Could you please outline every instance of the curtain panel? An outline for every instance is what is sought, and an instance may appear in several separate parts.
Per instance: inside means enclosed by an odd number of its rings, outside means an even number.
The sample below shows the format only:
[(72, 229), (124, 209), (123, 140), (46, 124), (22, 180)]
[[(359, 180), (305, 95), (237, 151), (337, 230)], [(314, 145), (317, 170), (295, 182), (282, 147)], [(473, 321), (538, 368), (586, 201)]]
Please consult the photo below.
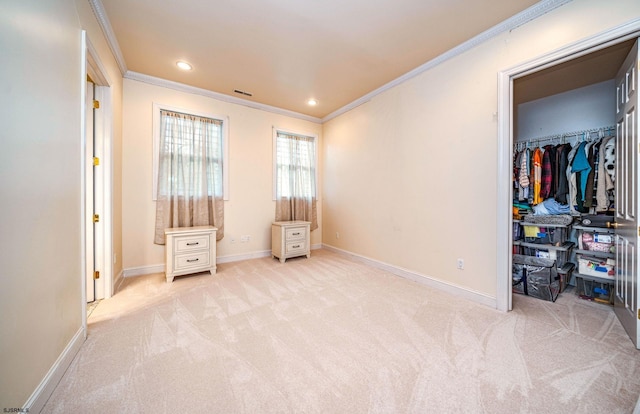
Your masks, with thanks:
[(282, 221), (301, 220), (311, 222), (310, 230), (318, 229), (316, 199), (316, 161), (315, 138), (283, 133), (278, 131), (276, 139), (276, 208), (275, 221)]
[(158, 187), (156, 206), (156, 221), (154, 243), (165, 244), (164, 229), (175, 227), (188, 227), (210, 225), (217, 227), (217, 240), (221, 240), (224, 235), (224, 213), (222, 163), (222, 121), (170, 111), (161, 110), (161, 126), (159, 152)]

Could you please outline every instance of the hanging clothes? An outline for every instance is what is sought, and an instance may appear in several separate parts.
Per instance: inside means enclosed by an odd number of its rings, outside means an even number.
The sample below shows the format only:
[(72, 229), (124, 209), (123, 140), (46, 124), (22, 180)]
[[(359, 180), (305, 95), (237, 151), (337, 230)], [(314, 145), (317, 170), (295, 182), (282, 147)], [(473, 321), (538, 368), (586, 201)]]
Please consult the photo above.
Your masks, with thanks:
[(542, 175), (542, 152), (540, 148), (536, 148), (533, 153), (533, 167), (534, 171), (533, 190), (533, 200), (532, 204), (536, 205), (542, 202), (543, 198), (541, 197)]
[(519, 200), (527, 200), (529, 196), (529, 183), (530, 185), (529, 176), (529, 149), (527, 148), (522, 151), (521, 156), (520, 173), (519, 180), (519, 184), (521, 188)]
[(609, 206), (609, 201), (608, 192), (614, 189), (614, 175), (608, 173), (609, 170), (614, 170), (615, 154), (615, 137), (608, 137), (603, 139), (600, 145), (598, 172), (598, 184), (596, 190), (596, 199), (597, 203), (596, 207), (596, 211), (601, 212), (608, 210)]
[(542, 158), (542, 172), (541, 185), (540, 196), (544, 199), (552, 197), (556, 190), (553, 187), (554, 182), (553, 177), (553, 165), (552, 160), (555, 161), (555, 151), (553, 145), (548, 145), (543, 148), (544, 152)]
[(557, 150), (557, 167), (556, 174), (558, 181), (555, 199), (562, 204), (569, 204), (569, 180), (566, 173), (569, 163), (569, 155), (571, 152), (572, 148), (570, 144), (562, 144)]
[(584, 207), (590, 209), (595, 206), (595, 191), (597, 171), (598, 155), (598, 150), (600, 146), (600, 141), (598, 140), (591, 145), (588, 149), (588, 159), (591, 169), (587, 178), (587, 182), (586, 191), (584, 198)]
[(587, 179), (591, 169), (587, 156), (587, 147), (588, 143), (583, 141), (579, 144), (572, 162), (571, 171), (575, 178), (576, 183), (575, 200), (573, 203), (575, 210), (580, 213), (585, 213), (584, 205), (587, 183)]

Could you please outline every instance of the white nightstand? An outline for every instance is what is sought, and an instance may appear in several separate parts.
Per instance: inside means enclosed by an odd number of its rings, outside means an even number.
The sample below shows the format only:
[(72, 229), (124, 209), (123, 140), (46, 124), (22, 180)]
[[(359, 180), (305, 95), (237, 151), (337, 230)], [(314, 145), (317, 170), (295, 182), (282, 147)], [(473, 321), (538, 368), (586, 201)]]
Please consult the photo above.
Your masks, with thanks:
[(216, 238), (217, 228), (212, 226), (198, 226), (194, 227), (169, 228), (165, 229), (166, 241), (165, 247), (166, 261), (165, 271), (167, 282), (172, 282), (175, 276), (179, 276), (187, 274), (208, 271), (213, 275), (216, 271)]
[(283, 264), (288, 258), (306, 255), (308, 259), (310, 256), (310, 222), (304, 221), (281, 221), (272, 223), (272, 256), (279, 259)]

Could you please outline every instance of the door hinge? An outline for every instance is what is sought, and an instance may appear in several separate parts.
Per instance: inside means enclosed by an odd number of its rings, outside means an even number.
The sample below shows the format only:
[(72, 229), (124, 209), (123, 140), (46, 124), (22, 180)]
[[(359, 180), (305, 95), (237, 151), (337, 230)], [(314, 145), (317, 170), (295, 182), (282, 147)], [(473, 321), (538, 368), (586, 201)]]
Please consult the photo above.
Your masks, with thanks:
[(100, 272), (98, 271), (94, 271), (94, 277), (93, 275), (94, 280), (96, 280), (100, 278)]
[(99, 166), (100, 164), (100, 159), (97, 157), (93, 157), (93, 165), (95, 166)]
[(640, 321), (640, 308), (638, 308), (638, 318)]
[(99, 109), (100, 107), (100, 102), (97, 100), (93, 100), (93, 108), (95, 109)]
[(99, 214), (94, 214), (93, 217), (93, 221), (94, 223), (98, 223), (100, 220)]

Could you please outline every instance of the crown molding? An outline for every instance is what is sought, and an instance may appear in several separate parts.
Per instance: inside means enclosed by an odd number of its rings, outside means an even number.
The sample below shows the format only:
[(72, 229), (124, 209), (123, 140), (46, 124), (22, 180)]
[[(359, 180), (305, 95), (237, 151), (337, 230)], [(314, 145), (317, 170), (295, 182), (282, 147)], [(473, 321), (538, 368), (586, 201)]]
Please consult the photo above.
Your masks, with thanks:
[(179, 91), (203, 96), (225, 102), (244, 106), (289, 117), (296, 118), (314, 123), (321, 124), (322, 120), (319, 118), (284, 109), (232, 96), (176, 82), (132, 71), (128, 71), (124, 74), (124, 78)]
[(493, 27), (473, 38), (453, 48), (433, 59), (342, 107), (323, 118), (319, 118), (284, 109), (223, 94), (127, 70), (125, 61), (101, 0), (88, 0), (111, 49), (115, 59), (124, 78), (135, 80), (180, 91), (201, 95), (222, 101), (236, 104), (321, 124), (337, 117), (369, 101), (378, 95), (415, 77), (432, 68), (475, 47), (484, 42), (504, 32), (512, 30), (549, 12), (573, 0), (543, 0)]
[(127, 72), (127, 67), (116, 37), (109, 20), (101, 0), (88, 0), (88, 1), (99, 24), (104, 34), (122, 75), (124, 76)]
[(378, 95), (415, 77), (430, 69), (431, 69), (448, 60), (464, 53), (472, 49), (482, 43), (504, 32), (512, 30), (549, 12), (573, 0), (543, 0), (467, 41), (453, 48), (433, 59), (382, 86), (363, 96), (322, 118), (322, 123), (326, 122), (339, 116), (369, 101)]

